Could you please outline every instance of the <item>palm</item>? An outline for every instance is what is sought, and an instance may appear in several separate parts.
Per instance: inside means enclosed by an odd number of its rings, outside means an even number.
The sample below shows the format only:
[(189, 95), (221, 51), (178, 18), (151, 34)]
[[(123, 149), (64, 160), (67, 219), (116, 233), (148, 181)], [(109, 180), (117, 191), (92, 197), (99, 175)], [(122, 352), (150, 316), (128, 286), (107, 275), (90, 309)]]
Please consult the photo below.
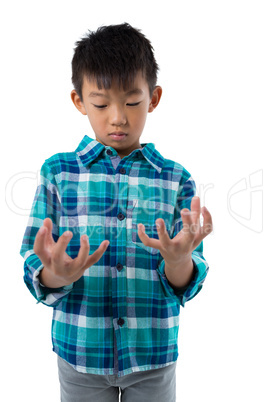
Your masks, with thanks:
[(138, 234), (144, 245), (158, 249), (165, 260), (167, 262), (171, 264), (175, 264), (190, 255), (193, 251), (212, 230), (212, 219), (208, 210), (204, 206), (202, 213), (204, 220), (203, 226), (200, 225), (200, 216), (201, 210), (199, 197), (193, 197), (191, 204), (191, 210), (185, 209), (181, 211), (183, 226), (182, 230), (171, 240), (165, 226), (164, 220), (160, 218), (155, 221), (157, 226), (159, 239), (150, 238), (146, 235), (144, 225), (140, 224), (138, 226)]
[(50, 271), (56, 278), (60, 278), (59, 282), (69, 284), (78, 280), (83, 274), (85, 270), (97, 262), (101, 258), (110, 242), (104, 240), (93, 254), (89, 255), (90, 246), (86, 235), (81, 236), (80, 241), (80, 248), (77, 257), (73, 259), (66, 252), (67, 247), (72, 237), (72, 233), (68, 231), (64, 232), (59, 238), (57, 242), (55, 242), (52, 236), (52, 227), (53, 225), (51, 219), (47, 218), (44, 221), (43, 225), (38, 232), (35, 239), (34, 247), (34, 251), (38, 256), (46, 269)]

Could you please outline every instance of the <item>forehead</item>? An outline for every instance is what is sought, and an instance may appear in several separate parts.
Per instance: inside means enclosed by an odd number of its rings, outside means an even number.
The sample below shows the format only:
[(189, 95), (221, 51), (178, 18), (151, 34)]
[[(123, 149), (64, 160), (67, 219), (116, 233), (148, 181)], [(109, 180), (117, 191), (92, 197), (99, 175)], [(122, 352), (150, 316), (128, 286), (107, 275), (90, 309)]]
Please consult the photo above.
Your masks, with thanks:
[(109, 96), (111, 94), (116, 94), (122, 96), (126, 96), (137, 95), (149, 92), (149, 87), (147, 82), (142, 73), (138, 72), (132, 80), (128, 84), (124, 86), (117, 81), (120, 81), (116, 79), (112, 80), (111, 85), (100, 85), (97, 79), (84, 76), (83, 83), (83, 90), (82, 88), (83, 93), (86, 92), (84, 95), (89, 96), (89, 95), (93, 96), (97, 96), (101, 94)]

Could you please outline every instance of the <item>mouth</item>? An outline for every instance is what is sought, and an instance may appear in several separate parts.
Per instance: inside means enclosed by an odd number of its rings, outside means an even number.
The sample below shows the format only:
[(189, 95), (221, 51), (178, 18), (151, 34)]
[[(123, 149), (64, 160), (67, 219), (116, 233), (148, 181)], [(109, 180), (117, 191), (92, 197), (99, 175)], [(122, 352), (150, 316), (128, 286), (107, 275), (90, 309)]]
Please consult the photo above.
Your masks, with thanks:
[(110, 137), (115, 140), (120, 140), (124, 139), (127, 135), (126, 133), (117, 131), (115, 132), (113, 132), (109, 134), (109, 138)]

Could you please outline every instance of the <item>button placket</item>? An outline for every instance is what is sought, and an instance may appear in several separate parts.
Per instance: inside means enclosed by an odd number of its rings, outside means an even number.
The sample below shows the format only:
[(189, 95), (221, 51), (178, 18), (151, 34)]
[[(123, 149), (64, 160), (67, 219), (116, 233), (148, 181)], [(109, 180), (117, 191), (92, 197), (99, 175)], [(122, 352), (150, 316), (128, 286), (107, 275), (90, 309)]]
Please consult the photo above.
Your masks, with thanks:
[[(114, 298), (115, 302), (113, 311), (115, 322), (118, 325), (117, 330), (120, 330), (121, 327), (125, 327), (126, 323), (122, 317), (126, 317), (126, 298), (127, 294), (126, 275), (124, 268), (126, 257), (126, 224), (128, 196), (128, 173), (127, 175), (128, 168), (121, 166), (125, 162), (120, 162), (115, 174), (115, 183), (117, 187), (117, 193), (114, 213), (116, 214), (117, 222), (117, 234), (112, 241), (116, 247), (115, 254), (118, 259), (115, 263), (113, 272), (114, 278)], [(116, 330), (116, 338), (118, 343), (118, 347), (120, 347), (121, 338), (119, 334)]]

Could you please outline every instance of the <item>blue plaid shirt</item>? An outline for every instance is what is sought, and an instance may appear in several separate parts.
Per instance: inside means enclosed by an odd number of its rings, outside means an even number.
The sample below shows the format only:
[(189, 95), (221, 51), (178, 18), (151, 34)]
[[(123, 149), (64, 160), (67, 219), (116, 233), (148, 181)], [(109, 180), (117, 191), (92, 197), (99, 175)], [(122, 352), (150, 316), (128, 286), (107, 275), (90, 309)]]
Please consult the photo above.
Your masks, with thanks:
[[(24, 259), (24, 281), (37, 301), (53, 307), (52, 338), (53, 350), (80, 372), (97, 374), (122, 376), (134, 372), (164, 367), (176, 361), (178, 356), (177, 344), (180, 308), (200, 291), (209, 268), (203, 256), (202, 242), (192, 254), (194, 265), (194, 275), (188, 287), (174, 290), (165, 277), (165, 261), (158, 250), (143, 245), (137, 233), (137, 223), (144, 223), (148, 237), (158, 238), (155, 220), (161, 216), (164, 220), (171, 239), (183, 228), (180, 213), (181, 208), (189, 208), (191, 200), (195, 193), (195, 185), (190, 175), (179, 163), (166, 159), (157, 151), (152, 143), (144, 144), (122, 160), (114, 149), (88, 137), (84, 136), (75, 152), (56, 154), (45, 161), (41, 168), (40, 183), (37, 189), (21, 248), (21, 254)], [(72, 231), (73, 235), (66, 252), (73, 258), (77, 256), (80, 245), (80, 235), (85, 234), (89, 235), (90, 254), (94, 252), (103, 240), (108, 239), (110, 243), (102, 258), (87, 270), (81, 278), (70, 286), (54, 289), (44, 287), (40, 284), (38, 276), (43, 265), (32, 249), (36, 234), (46, 217), (52, 218), (53, 226), (53, 235), (55, 242), (65, 230)]]

